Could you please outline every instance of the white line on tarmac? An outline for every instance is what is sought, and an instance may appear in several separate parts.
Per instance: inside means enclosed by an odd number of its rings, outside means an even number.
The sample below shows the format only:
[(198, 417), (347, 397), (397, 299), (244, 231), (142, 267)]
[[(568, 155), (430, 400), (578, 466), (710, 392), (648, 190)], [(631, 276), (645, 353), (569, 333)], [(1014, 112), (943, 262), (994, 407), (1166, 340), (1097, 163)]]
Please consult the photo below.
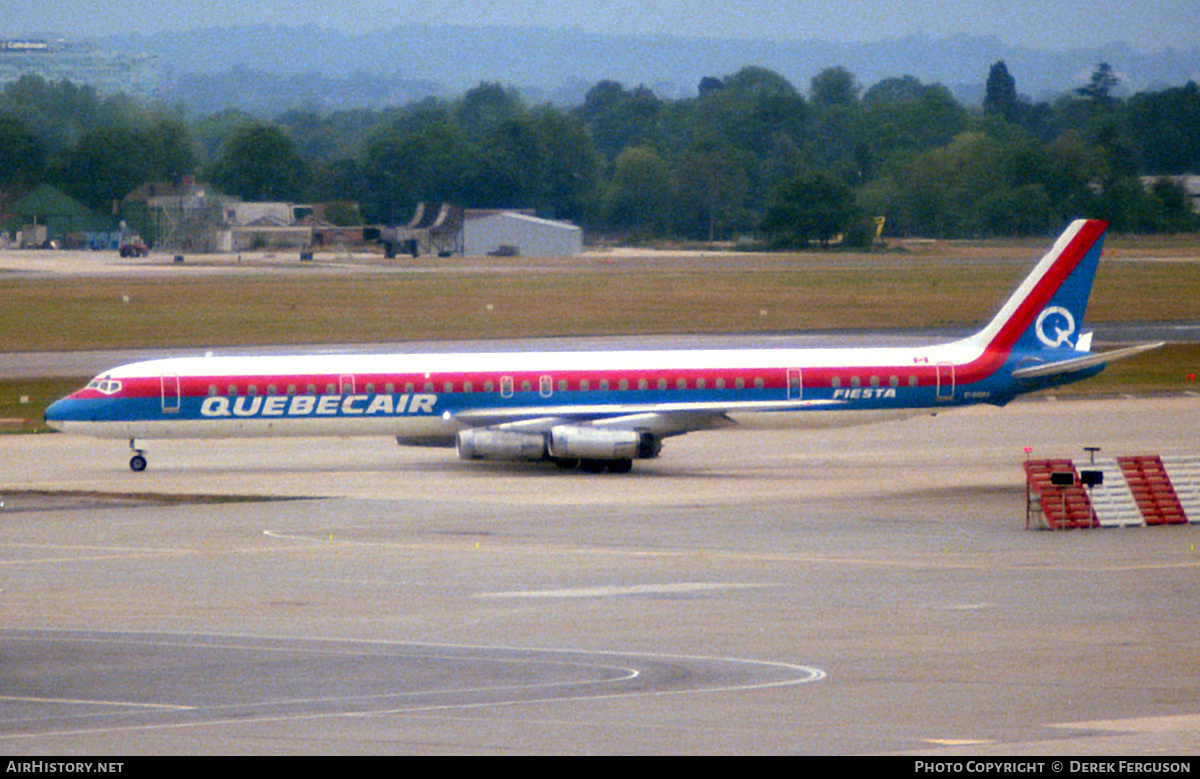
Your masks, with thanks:
[(773, 585), (766, 584), (711, 583), (701, 582), (679, 582), (664, 584), (621, 586), (606, 586), (560, 589), (514, 591), (504, 592), (482, 593), (477, 597), (504, 598), (585, 598), (656, 594), (675, 594), (701, 592), (733, 588), (768, 587)]
[(9, 696), (0, 696), (0, 700), (7, 701), (73, 705), (146, 708), (185, 711), (195, 710), (195, 707), (182, 705), (162, 704), (121, 701), (90, 700), (84, 699), (66, 699), (31, 697)]

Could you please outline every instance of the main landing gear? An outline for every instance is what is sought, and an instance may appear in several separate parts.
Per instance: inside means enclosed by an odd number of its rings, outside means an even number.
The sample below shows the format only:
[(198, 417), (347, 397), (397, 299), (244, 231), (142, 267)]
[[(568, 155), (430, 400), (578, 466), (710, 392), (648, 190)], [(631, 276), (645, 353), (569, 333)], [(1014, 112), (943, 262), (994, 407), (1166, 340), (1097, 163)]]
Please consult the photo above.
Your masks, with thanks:
[(561, 458), (552, 458), (556, 466), (561, 469), (567, 470), (577, 468), (587, 473), (600, 473), (606, 471), (619, 474), (628, 473), (632, 470), (633, 461), (629, 459), (608, 460), (596, 459)]
[(147, 461), (144, 450), (137, 448), (134, 439), (130, 439), (130, 449), (134, 452), (129, 462), (130, 469), (135, 472), (141, 472), (145, 470), (147, 466)]

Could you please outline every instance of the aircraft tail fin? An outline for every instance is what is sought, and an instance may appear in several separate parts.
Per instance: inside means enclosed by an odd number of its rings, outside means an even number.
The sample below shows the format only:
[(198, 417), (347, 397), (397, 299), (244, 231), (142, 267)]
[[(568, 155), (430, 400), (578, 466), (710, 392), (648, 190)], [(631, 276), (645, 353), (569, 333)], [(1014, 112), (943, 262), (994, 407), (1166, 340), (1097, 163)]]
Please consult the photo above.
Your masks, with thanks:
[(1069, 225), (1052, 247), (988, 324), (971, 339), (988, 348), (996, 350), (1033, 352), (1043, 349), (1076, 349), (1082, 334), (1080, 328), (1085, 314), (1108, 223), (1101, 220), (1077, 220)]

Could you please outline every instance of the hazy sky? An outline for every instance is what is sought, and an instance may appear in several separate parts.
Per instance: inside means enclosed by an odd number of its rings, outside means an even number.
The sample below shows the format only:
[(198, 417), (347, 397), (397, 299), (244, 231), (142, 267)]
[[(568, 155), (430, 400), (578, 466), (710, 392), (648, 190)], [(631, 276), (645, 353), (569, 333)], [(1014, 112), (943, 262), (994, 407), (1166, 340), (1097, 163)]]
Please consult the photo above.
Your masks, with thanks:
[(313, 25), (348, 31), (389, 28), (406, 22), (565, 28), (601, 33), (652, 33), (706, 37), (742, 37), (790, 40), (821, 39), (843, 42), (863, 42), (918, 33), (940, 38), (958, 33), (997, 36), (1007, 43), (1042, 48), (1069, 48), (1124, 41), (1141, 50), (1200, 47), (1200, 0), (862, 0), (568, 0), (486, 0), (318, 0), (190, 0), (184, 3), (160, 3), (143, 0), (6, 0), (0, 19), (0, 34), (55, 30), (76, 37), (124, 32), (145, 32), (249, 24)]

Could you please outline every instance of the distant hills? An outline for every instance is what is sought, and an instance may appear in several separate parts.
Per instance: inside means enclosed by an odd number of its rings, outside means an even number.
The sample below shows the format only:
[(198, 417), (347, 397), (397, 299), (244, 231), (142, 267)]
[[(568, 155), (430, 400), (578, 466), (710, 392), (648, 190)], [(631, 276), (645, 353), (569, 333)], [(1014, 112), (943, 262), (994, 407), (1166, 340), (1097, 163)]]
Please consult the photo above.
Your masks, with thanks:
[(979, 104), (990, 64), (1004, 59), (1021, 93), (1040, 101), (1084, 85), (1098, 62), (1109, 62), (1121, 80), (1118, 95), (1200, 81), (1200, 50), (1143, 52), (1122, 44), (1059, 51), (1031, 49), (1007, 44), (997, 37), (898, 37), (874, 43), (723, 39), (640, 35), (618, 36), (533, 28), (403, 25), (383, 31), (348, 33), (311, 27), (248, 26), (74, 40), (54, 38), (51, 53), (0, 52), (0, 83), (27, 72), (97, 84), (98, 88), (182, 103), (198, 115), (232, 106), (268, 115), (303, 105), (321, 110), (406, 103), (429, 95), (458, 95), (484, 79), (518, 87), (532, 100), (576, 104), (590, 86), (602, 79), (649, 86), (663, 98), (694, 96), (701, 77), (727, 75), (751, 63), (775, 70), (806, 93), (810, 79), (826, 66), (842, 66), (853, 72), (864, 89), (887, 77), (910, 75), (949, 86), (964, 104)]

